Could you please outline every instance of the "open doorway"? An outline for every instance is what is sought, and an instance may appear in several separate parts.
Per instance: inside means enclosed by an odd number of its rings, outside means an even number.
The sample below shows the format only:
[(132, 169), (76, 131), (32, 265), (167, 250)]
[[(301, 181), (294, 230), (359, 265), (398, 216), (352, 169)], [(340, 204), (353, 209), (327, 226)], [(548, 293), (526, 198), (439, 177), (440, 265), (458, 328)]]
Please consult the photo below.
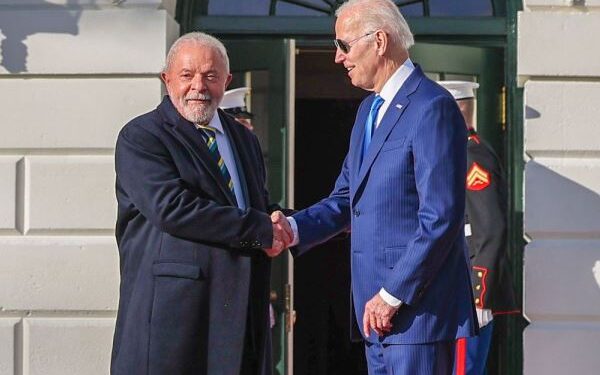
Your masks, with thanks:
[[(358, 105), (368, 93), (352, 86), (343, 67), (334, 63), (334, 53), (332, 49), (301, 49), (296, 56), (296, 114), (294, 207), (298, 209), (305, 208), (327, 196), (332, 190), (348, 148), (350, 135)], [(294, 261), (294, 305), (296, 312), (296, 323), (294, 329), (294, 375), (341, 375), (366, 374), (363, 344), (350, 342), (350, 323), (352, 319), (350, 299), (350, 238), (338, 238), (321, 245)]]
[[(349, 138), (357, 109), (361, 100), (369, 93), (351, 86), (344, 67), (334, 64), (334, 49), (301, 48), (296, 56), (295, 125), (294, 207), (298, 209), (304, 208), (327, 196), (331, 192), (348, 148)], [(296, 259), (294, 267), (294, 306), (297, 316), (294, 332), (294, 375), (366, 374), (363, 343), (350, 343), (350, 327), (356, 323), (352, 321), (350, 298), (350, 285), (349, 238), (333, 240)], [(477, 101), (479, 132), (496, 150), (498, 154), (503, 155), (504, 131), (499, 103), (503, 82), (502, 53), (501, 49), (420, 43), (411, 48), (411, 58), (433, 79), (452, 79), (471, 80), (480, 83)]]

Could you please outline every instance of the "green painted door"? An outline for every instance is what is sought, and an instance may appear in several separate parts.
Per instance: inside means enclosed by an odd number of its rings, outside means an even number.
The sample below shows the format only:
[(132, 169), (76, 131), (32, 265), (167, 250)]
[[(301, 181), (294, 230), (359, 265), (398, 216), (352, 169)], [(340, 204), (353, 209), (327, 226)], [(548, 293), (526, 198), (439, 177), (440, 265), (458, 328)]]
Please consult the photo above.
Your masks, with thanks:
[[(283, 207), (288, 207), (293, 200), (290, 196), (288, 166), (291, 161), (288, 156), (290, 152), (288, 139), (293, 131), (293, 81), (294, 53), (295, 49), (293, 40), (230, 40), (224, 39), (230, 59), (230, 68), (233, 78), (230, 88), (246, 86), (251, 88), (251, 92), (246, 101), (249, 111), (253, 114), (252, 125), (261, 143), (267, 168), (268, 186), (272, 203), (278, 203)], [(292, 275), (291, 257), (288, 252), (274, 259), (272, 270), (271, 297), (274, 325), (272, 329), (274, 375), (289, 374), (288, 365), (291, 361), (290, 349), (291, 333), (291, 322), (293, 318), (292, 291), (290, 279)]]

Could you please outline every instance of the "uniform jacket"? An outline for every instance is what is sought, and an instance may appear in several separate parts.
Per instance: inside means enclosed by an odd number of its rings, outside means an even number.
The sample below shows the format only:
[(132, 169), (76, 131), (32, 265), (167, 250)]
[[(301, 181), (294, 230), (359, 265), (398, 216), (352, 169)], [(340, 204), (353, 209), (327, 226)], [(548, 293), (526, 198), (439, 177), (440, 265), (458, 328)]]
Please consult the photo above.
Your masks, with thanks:
[(500, 162), (498, 157), (492, 149), (478, 137), (474, 130), (470, 130), (467, 149), (467, 158), (466, 229), (467, 242), (472, 266), (472, 281), (476, 307), (484, 309), (489, 309), (496, 314), (517, 313), (509, 265), (506, 252), (507, 221), (506, 214), (507, 207), (506, 192), (506, 184)]
[(116, 236), (120, 254), (121, 283), (119, 308), (113, 346), (111, 373), (127, 375), (140, 374), (175, 375), (182, 374), (239, 375), (246, 328), (259, 358), (262, 375), (270, 373), (270, 338), (268, 322), (268, 299), (270, 272), (270, 261), (260, 248), (272, 244), (272, 225), (269, 219), (263, 160), (257, 137), (219, 110), (218, 114), (230, 141), (249, 209), (241, 210), (234, 203), (234, 198), (196, 127), (179, 115), (167, 96), (156, 109), (131, 121), (120, 132), (116, 147), (116, 190), (118, 205)]
[[(334, 189), (330, 196), (318, 203), (294, 215), (298, 228), (300, 242), (296, 255), (346, 229), (351, 228), (351, 281), (355, 315), (361, 328), (365, 304), (382, 288), (404, 302), (393, 319), (393, 330), (381, 340), (388, 344), (407, 344), (428, 343), (473, 335), (476, 331), (474, 309), (463, 229), (464, 225), (466, 154), (466, 127), (456, 104), (450, 95), (416, 68), (398, 91), (375, 132), (361, 165), (361, 156), (365, 123), (374, 95), (368, 96), (360, 105), (351, 136), (350, 147)], [(380, 340), (373, 332), (367, 340), (374, 342)]]

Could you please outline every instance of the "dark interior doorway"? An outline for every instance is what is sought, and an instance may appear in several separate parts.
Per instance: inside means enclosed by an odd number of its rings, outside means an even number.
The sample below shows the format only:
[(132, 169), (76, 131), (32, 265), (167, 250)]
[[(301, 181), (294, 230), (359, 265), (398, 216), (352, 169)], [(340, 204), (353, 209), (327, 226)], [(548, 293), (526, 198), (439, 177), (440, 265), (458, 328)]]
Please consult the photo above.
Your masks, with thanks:
[[(325, 197), (331, 192), (347, 151), (350, 134), (356, 111), (362, 99), (367, 93), (350, 85), (344, 67), (335, 64), (332, 49), (300, 49), (296, 59), (296, 88), (295, 187), (295, 207), (299, 209), (307, 207)], [(366, 374), (363, 343), (350, 343), (350, 275), (349, 238), (338, 238), (320, 246), (295, 260), (294, 271), (294, 304), (297, 316), (294, 331), (294, 375), (341, 375)]]

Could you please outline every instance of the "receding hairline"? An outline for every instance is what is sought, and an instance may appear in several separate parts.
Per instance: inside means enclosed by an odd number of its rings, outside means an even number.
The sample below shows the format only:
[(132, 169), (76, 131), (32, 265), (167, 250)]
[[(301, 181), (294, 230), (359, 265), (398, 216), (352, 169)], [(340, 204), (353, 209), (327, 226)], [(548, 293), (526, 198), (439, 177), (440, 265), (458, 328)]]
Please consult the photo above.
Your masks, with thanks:
[(381, 29), (387, 33), (391, 38), (392, 43), (399, 46), (407, 51), (414, 43), (414, 37), (406, 20), (398, 8), (397, 4), (390, 0), (349, 0), (344, 3), (336, 10), (335, 15), (339, 21), (343, 16), (343, 23), (345, 27), (351, 27), (355, 26), (363, 32), (372, 32), (376, 29)]
[(230, 72), (229, 61), (226, 49), (222, 42), (208, 34), (197, 32), (193, 33), (189, 33), (182, 36), (174, 42), (170, 48), (165, 60), (165, 65), (162, 71), (164, 73), (170, 70), (174, 60), (179, 54), (182, 48), (189, 45), (194, 45), (198, 47), (209, 48), (218, 56), (220, 57), (228, 74)]

